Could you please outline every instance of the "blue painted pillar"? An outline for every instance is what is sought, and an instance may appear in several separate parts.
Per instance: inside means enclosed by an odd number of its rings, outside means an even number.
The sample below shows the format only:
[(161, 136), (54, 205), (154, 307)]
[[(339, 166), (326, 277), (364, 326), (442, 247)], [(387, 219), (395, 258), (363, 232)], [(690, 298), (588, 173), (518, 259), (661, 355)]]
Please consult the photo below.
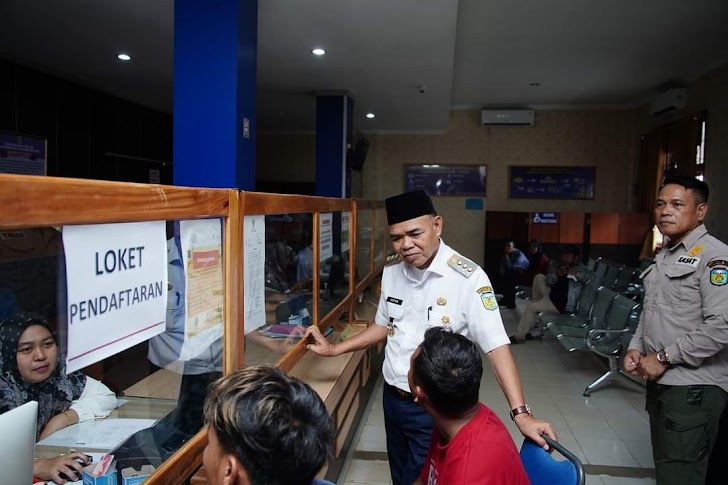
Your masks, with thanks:
[(317, 95), (316, 115), (316, 195), (331, 197), (349, 197), (351, 192), (351, 170), (346, 161), (347, 145), (351, 140), (352, 125), (353, 99), (344, 93), (340, 95)]
[(174, 0), (174, 85), (173, 172), (175, 185), (227, 188), (255, 189), (256, 77), (257, 25), (258, 0), (218, 0), (212, 3), (195, 0)]

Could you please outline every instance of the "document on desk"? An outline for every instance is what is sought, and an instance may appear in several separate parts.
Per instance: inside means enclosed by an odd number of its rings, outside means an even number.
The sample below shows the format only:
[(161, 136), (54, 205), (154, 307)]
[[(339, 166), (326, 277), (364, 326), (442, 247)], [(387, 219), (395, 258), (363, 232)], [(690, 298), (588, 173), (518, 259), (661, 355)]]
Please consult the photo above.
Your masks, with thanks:
[(156, 420), (152, 419), (137, 419), (108, 418), (104, 419), (78, 423), (60, 430), (40, 441), (37, 445), (46, 446), (56, 446), (80, 449), (90, 449), (111, 450), (137, 431), (148, 428), (155, 424)]

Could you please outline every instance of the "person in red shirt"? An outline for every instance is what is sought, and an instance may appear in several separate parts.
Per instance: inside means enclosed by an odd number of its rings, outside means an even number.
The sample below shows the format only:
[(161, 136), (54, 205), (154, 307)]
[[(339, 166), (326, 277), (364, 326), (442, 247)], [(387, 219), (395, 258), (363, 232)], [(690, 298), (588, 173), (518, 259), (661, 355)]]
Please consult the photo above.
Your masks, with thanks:
[(521, 284), (527, 286), (532, 286), (533, 278), (538, 274), (547, 274), (550, 260), (543, 251), (540, 241), (536, 239), (532, 239), (529, 243), (528, 254), (526, 255), (529, 261), (529, 268), (522, 274)]
[(493, 411), (478, 401), (480, 383), (483, 370), (481, 356), (473, 342), (442, 327), (433, 327), (426, 331), (423, 343), (413, 352), (408, 379), (416, 402), (420, 403), (432, 417), (435, 425), (428, 454), (419, 478), (414, 485), (464, 485), (483, 484), (506, 485), (526, 485), (530, 484), (516, 447), (506, 427)]

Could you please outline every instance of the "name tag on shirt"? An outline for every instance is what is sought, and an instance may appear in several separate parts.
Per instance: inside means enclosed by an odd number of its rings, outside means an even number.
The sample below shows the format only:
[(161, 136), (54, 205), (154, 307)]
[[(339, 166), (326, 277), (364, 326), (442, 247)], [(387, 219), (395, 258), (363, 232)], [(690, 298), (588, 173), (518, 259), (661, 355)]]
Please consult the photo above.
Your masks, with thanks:
[(403, 301), (403, 300), (392, 297), (387, 297), (386, 301), (397, 305), (401, 305)]
[(680, 264), (689, 266), (694, 268), (697, 267), (698, 263), (700, 262), (700, 258), (693, 257), (687, 256), (681, 256), (677, 259), (676, 264)]

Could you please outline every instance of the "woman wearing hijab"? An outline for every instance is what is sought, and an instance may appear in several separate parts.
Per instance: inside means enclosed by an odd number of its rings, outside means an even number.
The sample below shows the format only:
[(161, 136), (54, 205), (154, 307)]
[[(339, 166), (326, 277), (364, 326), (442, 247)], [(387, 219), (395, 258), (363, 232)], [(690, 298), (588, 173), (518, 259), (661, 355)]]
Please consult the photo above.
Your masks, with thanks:
[[(79, 372), (67, 374), (58, 349), (55, 332), (41, 315), (31, 313), (18, 313), (0, 323), (0, 414), (32, 401), (38, 401), (38, 439), (42, 439), (58, 430), (81, 421), (105, 417), (116, 407), (116, 396), (105, 385)], [(48, 459), (36, 459), (34, 466), (34, 476), (44, 480), (51, 479), (60, 484), (67, 482), (59, 474), (74, 478), (74, 470), (80, 475), (82, 466), (77, 460), (88, 463), (88, 457), (80, 452)]]

